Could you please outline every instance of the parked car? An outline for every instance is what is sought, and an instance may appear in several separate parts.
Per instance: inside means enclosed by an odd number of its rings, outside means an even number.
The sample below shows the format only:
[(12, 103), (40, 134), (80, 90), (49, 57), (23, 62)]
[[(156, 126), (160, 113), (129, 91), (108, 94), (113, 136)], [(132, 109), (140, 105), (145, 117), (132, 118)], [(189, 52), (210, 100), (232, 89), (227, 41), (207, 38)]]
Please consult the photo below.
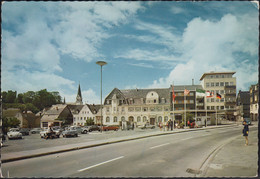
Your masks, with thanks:
[(40, 133), (43, 129), (39, 128), (34, 128), (30, 131), (31, 133), (32, 134)]
[(70, 136), (77, 137), (78, 136), (78, 132), (75, 127), (70, 127), (68, 128), (67, 128), (62, 132), (62, 136), (65, 137), (70, 137), (68, 136), (72, 137)]
[(143, 129), (154, 129), (155, 127), (155, 125), (152, 125), (148, 123), (146, 123), (146, 124), (138, 126), (138, 128)]
[[(62, 133), (61, 129), (59, 128), (57, 128), (53, 127), (52, 130), (53, 128), (53, 132), (52, 137), (55, 138), (59, 138), (61, 133)], [(44, 130), (40, 132), (41, 139), (42, 138), (46, 138), (48, 132), (48, 128), (44, 128)]]
[(68, 127), (70, 128), (77, 131), (78, 134), (81, 134), (82, 132), (82, 127), (78, 126), (72, 126)]
[(8, 139), (22, 139), (22, 133), (20, 133), (18, 128), (12, 128), (8, 131), (10, 132), (7, 132), (7, 135)]
[(95, 131), (99, 131), (102, 129), (97, 125), (93, 125), (89, 126), (85, 126), (84, 129), (85, 127), (88, 131), (89, 132)]
[(23, 136), (28, 135), (29, 135), (30, 131), (28, 128), (20, 128), (20, 134), (21, 132)]
[(102, 130), (105, 131), (113, 130), (116, 131), (119, 129), (119, 126), (115, 125), (104, 125), (103, 127), (102, 125)]

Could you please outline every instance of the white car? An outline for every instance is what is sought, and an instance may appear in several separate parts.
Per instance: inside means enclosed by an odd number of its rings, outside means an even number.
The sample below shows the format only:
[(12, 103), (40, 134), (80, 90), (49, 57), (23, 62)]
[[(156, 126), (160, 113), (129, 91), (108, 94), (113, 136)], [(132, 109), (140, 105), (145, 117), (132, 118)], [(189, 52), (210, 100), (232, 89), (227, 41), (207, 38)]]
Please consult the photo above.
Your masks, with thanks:
[[(40, 132), (40, 134), (41, 138), (45, 138), (47, 136), (48, 128), (44, 128), (43, 131)], [(61, 130), (59, 129), (53, 128), (53, 132), (55, 132), (56, 139), (57, 138), (59, 138), (61, 133)]]
[(8, 139), (22, 139), (22, 133), (20, 133), (18, 128), (12, 128), (8, 131), (10, 132), (7, 132), (7, 135)]

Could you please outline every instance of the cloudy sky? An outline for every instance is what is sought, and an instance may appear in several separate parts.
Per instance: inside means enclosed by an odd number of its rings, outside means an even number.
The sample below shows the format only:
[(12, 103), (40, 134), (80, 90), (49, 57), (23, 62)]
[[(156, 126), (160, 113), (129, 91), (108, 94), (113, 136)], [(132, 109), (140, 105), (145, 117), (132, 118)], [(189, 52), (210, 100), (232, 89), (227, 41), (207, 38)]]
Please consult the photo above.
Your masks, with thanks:
[(84, 103), (100, 103), (100, 68), (95, 62), (103, 59), (108, 63), (103, 69), (103, 97), (107, 96), (115, 86), (120, 89), (147, 88), (162, 88), (169, 87), (174, 81), (174, 85), (190, 85), (193, 78), (196, 84), (200, 84), (199, 80), (203, 73), (213, 71), (236, 71), (237, 85), (237, 90), (248, 90), (250, 86), (258, 81), (258, 10), (256, 5), (250, 2), (216, 2), (125, 2), (5, 2), (2, 6), (2, 87), (2, 91), (13, 90), (22, 93), (30, 90), (35, 91), (46, 89), (50, 91), (59, 91), (62, 97), (66, 97), (66, 102), (75, 102), (77, 89), (80, 82)]

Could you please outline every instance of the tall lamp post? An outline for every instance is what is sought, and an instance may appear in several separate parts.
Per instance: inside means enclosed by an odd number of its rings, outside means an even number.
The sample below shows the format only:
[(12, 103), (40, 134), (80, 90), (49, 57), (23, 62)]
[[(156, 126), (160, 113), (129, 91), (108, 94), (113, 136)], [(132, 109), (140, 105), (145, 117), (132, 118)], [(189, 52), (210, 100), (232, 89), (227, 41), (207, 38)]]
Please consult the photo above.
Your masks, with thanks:
[(104, 61), (98, 61), (95, 63), (101, 66), (101, 133), (102, 131), (102, 122), (103, 124), (102, 120), (103, 122), (102, 117), (102, 66), (106, 65), (107, 63)]

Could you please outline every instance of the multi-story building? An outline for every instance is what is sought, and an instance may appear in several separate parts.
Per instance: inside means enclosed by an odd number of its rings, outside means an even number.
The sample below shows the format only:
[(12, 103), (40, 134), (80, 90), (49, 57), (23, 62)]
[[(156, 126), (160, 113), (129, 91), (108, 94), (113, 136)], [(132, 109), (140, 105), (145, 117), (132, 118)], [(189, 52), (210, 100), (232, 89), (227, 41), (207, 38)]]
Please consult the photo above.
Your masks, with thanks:
[(94, 105), (86, 104), (84, 105), (69, 105), (69, 109), (70, 108), (73, 115), (73, 125), (76, 126), (84, 126), (87, 120), (89, 119), (93, 120), (94, 123), (97, 123), (96, 116), (100, 108), (100, 105)]
[[(212, 92), (210, 93), (215, 94), (211, 97), (205, 98), (205, 103), (207, 111), (208, 110), (214, 111), (218, 114), (218, 118), (225, 118), (229, 120), (235, 120), (234, 114), (235, 110), (236, 102), (236, 77), (232, 76), (236, 73), (234, 72), (212, 72), (208, 73), (204, 73), (200, 79), (202, 87), (207, 91)], [(221, 99), (215, 97), (218, 93), (221, 97)]]
[(238, 93), (237, 97), (236, 106), (236, 119), (237, 121), (241, 121), (245, 118), (250, 118), (250, 95), (249, 91), (241, 91), (241, 89)]
[(258, 87), (259, 89), (259, 85), (258, 83), (255, 85), (251, 85), (249, 92), (250, 90), (250, 116), (251, 120), (256, 121), (258, 118), (258, 108), (259, 108), (258, 104), (259, 96), (259, 92)]
[(159, 122), (159, 121), (163, 122), (167, 122), (170, 118), (171, 104), (171, 88), (153, 89), (139, 89), (121, 90), (114, 88), (110, 94), (104, 99), (103, 120), (104, 124), (112, 124), (121, 126), (122, 122), (127, 121), (136, 125), (141, 125), (148, 122), (153, 125)]
[[(121, 90), (114, 88), (110, 94), (106, 97), (104, 103), (103, 118), (104, 124), (108, 124), (119, 125), (121, 126), (122, 122), (128, 121), (129, 123), (133, 123), (136, 125), (141, 125), (148, 122), (153, 125), (156, 125), (160, 122), (166, 123), (170, 119), (182, 121), (185, 116), (185, 112), (189, 112), (194, 114), (194, 117), (198, 109), (198, 116), (200, 116), (204, 106), (204, 96), (196, 96), (196, 89), (202, 89), (202, 85), (187, 85), (185, 86), (174, 86), (175, 99), (173, 104), (172, 88), (151, 89), (137, 89)], [(188, 94), (184, 96), (184, 92), (185, 88), (188, 92)]]

